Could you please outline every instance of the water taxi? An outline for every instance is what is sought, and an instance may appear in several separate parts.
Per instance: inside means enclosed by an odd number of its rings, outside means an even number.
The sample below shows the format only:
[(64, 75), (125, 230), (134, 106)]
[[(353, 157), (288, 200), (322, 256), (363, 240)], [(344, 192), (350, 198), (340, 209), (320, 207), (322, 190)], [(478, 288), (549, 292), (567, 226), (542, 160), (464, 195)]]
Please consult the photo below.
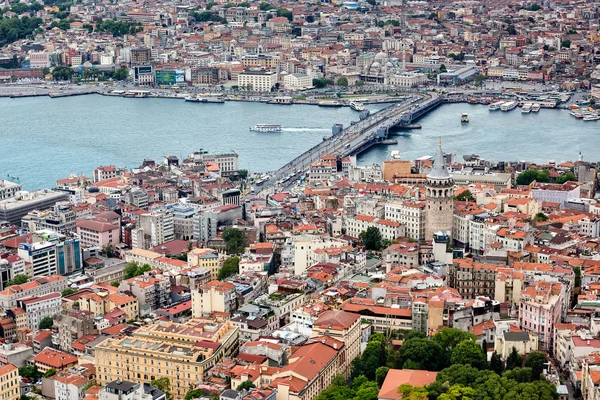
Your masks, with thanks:
[(498, 102), (494, 102), (489, 105), (488, 108), (491, 111), (495, 111), (500, 109), (500, 108), (504, 103), (504, 101), (496, 101)]
[(594, 114), (586, 116), (582, 119), (585, 121), (595, 121), (600, 120), (600, 115), (592, 115)]
[(533, 104), (531, 103), (524, 103), (521, 109), (521, 112), (525, 114), (528, 113), (530, 113), (532, 110)]
[(469, 123), (469, 118), (467, 113), (463, 113), (461, 116), (461, 123)]
[(531, 111), (535, 113), (539, 112), (541, 108), (541, 105), (538, 103), (534, 103), (533, 102)]
[(361, 112), (366, 110), (365, 106), (361, 103), (356, 101), (350, 101), (349, 104), (350, 108), (351, 108), (356, 111)]
[(396, 160), (401, 158), (400, 153), (400, 151), (396, 150), (392, 150), (390, 154), (390, 159), (392, 160)]
[(250, 131), (259, 132), (279, 132), (282, 130), (282, 126), (278, 124), (257, 124), (254, 126), (250, 127)]
[(500, 109), (505, 112), (510, 111), (517, 107), (518, 103), (515, 101), (508, 101), (501, 105)]

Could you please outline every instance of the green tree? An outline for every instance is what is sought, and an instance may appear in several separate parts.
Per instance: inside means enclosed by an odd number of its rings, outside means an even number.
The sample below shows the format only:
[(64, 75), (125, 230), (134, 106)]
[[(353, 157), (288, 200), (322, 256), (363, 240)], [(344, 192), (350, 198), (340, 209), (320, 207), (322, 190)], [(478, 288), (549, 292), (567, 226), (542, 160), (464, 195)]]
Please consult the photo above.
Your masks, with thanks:
[(53, 318), (49, 316), (46, 316), (40, 321), (39, 328), (41, 330), (47, 329), (51, 329), (53, 326)]
[(389, 367), (385, 366), (381, 366), (376, 369), (376, 374), (375, 372), (376, 377), (376, 381), (379, 387), (381, 387), (382, 386), (389, 371)]
[(475, 199), (473, 195), (469, 189), (462, 191), (459, 195), (455, 196), (455, 200), (458, 201), (471, 201), (471, 202), (475, 201)]
[(194, 389), (187, 392), (184, 398), (184, 400), (191, 400), (201, 398), (212, 398), (212, 397), (209, 391), (205, 389)]
[(120, 286), (120, 282), (116, 281), (112, 281), (114, 282), (111, 282), (111, 286), (118, 288)]
[(52, 376), (56, 375), (57, 372), (56, 369), (52, 368), (49, 368), (44, 374), (43, 376), (46, 378), (52, 377)]
[(548, 218), (543, 212), (539, 212), (534, 216), (534, 220), (537, 222), (544, 222), (548, 220)]
[(515, 347), (513, 347), (506, 361), (506, 370), (511, 370), (517, 367), (521, 367), (523, 363), (522, 356), (520, 355)]
[(152, 270), (151, 266), (148, 264), (144, 264), (140, 266), (139, 264), (133, 261), (130, 261), (125, 265), (124, 270), (124, 278), (127, 279), (142, 275), (146, 272), (148, 272)]
[(359, 80), (355, 82), (355, 86), (360, 87), (364, 86), (365, 82), (361, 80)]
[(50, 73), (50, 69), (48, 67), (45, 67), (42, 69), (42, 73), (44, 77)]
[(293, 13), (289, 10), (285, 8), (278, 8), (277, 11), (277, 16), (280, 17), (285, 17), (290, 21), (294, 20), (293, 19)]
[(240, 179), (246, 179), (248, 175), (248, 170), (244, 169), (240, 169), (239, 171), (238, 169), (238, 175)]
[(458, 385), (454, 385), (449, 388), (447, 393), (441, 394), (438, 398), (438, 400), (470, 400), (475, 398), (478, 392), (474, 388), (467, 386)]
[(530, 169), (520, 173), (517, 177), (517, 185), (528, 185), (534, 181), (541, 182), (549, 182), (549, 175), (548, 171), (540, 171)]
[(505, 371), (502, 376), (508, 379), (513, 380), (520, 383), (526, 383), (532, 381), (532, 368), (525, 368), (517, 367), (510, 370)]
[(459, 364), (470, 365), (479, 369), (487, 369), (487, 360), (485, 355), (481, 346), (474, 341), (470, 340), (466, 340), (459, 343), (452, 351), (450, 360), (452, 364)]
[(71, 67), (67, 66), (58, 66), (53, 69), (52, 74), (54, 80), (59, 81), (66, 81), (71, 79), (74, 74), (74, 70)]
[(487, 76), (483, 74), (480, 74), (476, 76), (474, 80), (474, 84), (478, 87), (482, 87), (484, 83), (487, 79)]
[(173, 400), (173, 396), (171, 392), (171, 383), (169, 378), (165, 377), (161, 377), (150, 382), (151, 386), (152, 386), (158, 389), (164, 393), (165, 393), (166, 397), (167, 400)]
[(222, 233), (222, 238), (225, 243), (225, 248), (227, 253), (235, 255), (243, 253), (245, 249), (244, 238), (242, 231), (236, 228), (229, 227)]
[(568, 48), (572, 47), (571, 46), (571, 40), (566, 39), (561, 42), (561, 47)]
[(25, 367), (20, 367), (18, 370), (19, 376), (28, 378), (36, 380), (40, 378), (42, 375), (38, 370), (37, 366), (23, 366)]
[(256, 387), (252, 381), (250, 380), (246, 380), (238, 385), (236, 388), (237, 391), (250, 390), (248, 389), (254, 388)]
[(467, 340), (475, 340), (476, 338), (472, 333), (466, 332), (456, 328), (443, 328), (442, 330), (437, 332), (432, 338), (433, 341), (440, 345), (442, 352), (440, 355), (440, 369), (450, 365), (450, 358), (453, 350), (460, 342)]
[(528, 11), (537, 11), (541, 9), (542, 7), (536, 3), (534, 3), (525, 8)]
[(398, 393), (402, 394), (402, 400), (425, 400), (428, 398), (428, 394), (427, 390), (423, 387), (416, 387), (409, 384), (401, 384), (398, 389)]
[(360, 239), (367, 250), (380, 250), (383, 245), (382, 236), (380, 230), (376, 227), (372, 226), (363, 231), (359, 235)]
[(231, 257), (224, 261), (222, 266), (218, 273), (217, 280), (223, 280), (238, 273), (239, 273), (239, 264), (240, 258), (236, 256)]
[(114, 71), (113, 78), (114, 80), (121, 81), (126, 80), (129, 76), (129, 71), (127, 67), (120, 67)]
[(504, 369), (504, 364), (501, 358), (497, 353), (495, 350), (492, 354), (490, 361), (490, 369), (499, 375), (503, 373)]
[[(415, 339), (406, 340), (398, 351), (396, 361), (395, 368), (406, 368), (409, 366), (419, 365), (419, 369), (425, 370), (436, 371), (440, 369), (440, 354), (442, 354), (442, 349), (439, 344), (432, 340), (421, 338), (413, 338)], [(404, 365), (410, 360), (410, 364)]]
[(315, 78), (312, 83), (315, 88), (323, 88), (333, 83), (330, 79), (324, 78)]
[(102, 247), (102, 253), (107, 257), (111, 258), (115, 256), (115, 246), (111, 243), (108, 244)]
[(569, 171), (566, 173), (561, 175), (555, 179), (555, 182), (561, 184), (570, 181), (577, 181), (577, 177), (570, 171)]
[(213, 1), (211, 1), (207, 3), (205, 7), (206, 10), (211, 10), (216, 4), (217, 6), (217, 3)]
[(448, 72), (447, 70), (447, 66), (446, 68), (445, 64), (441, 64), (440, 69), (439, 67), (439, 71), (440, 73), (444, 73)]
[(344, 86), (344, 87), (348, 86), (348, 79), (346, 77), (342, 76), (337, 79), (336, 84), (339, 86)]
[(22, 274), (17, 274), (10, 280), (6, 283), (6, 287), (12, 286), (15, 285), (20, 285), (25, 283), (29, 281), (29, 276)]
[(66, 288), (68, 289), (64, 289), (61, 293), (62, 297), (66, 297), (76, 293), (78, 292), (78, 290), (70, 288)]
[(544, 353), (539, 352), (535, 351), (529, 354), (526, 358), (524, 362), (524, 367), (531, 368), (532, 372), (531, 375), (533, 380), (537, 380), (541, 378), (540, 377), (545, 367), (545, 365), (548, 361)]
[(259, 5), (259, 9), (262, 11), (267, 11), (273, 8), (274, 8), (270, 3), (266, 2), (261, 2)]

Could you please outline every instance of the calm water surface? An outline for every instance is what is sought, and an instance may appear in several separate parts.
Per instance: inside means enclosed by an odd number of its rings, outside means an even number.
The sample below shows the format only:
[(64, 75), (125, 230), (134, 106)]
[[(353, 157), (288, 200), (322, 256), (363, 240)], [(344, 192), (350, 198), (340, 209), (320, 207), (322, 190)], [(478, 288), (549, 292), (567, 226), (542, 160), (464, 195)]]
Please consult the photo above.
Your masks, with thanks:
[[(301, 105), (281, 106), (258, 103), (228, 102), (224, 104), (200, 104), (168, 99), (132, 99), (98, 96), (94, 95), (56, 99), (45, 98), (0, 99), (0, 177), (17, 176), (26, 189), (52, 187), (55, 181), (72, 173), (91, 175), (93, 168), (99, 165), (112, 164), (123, 167), (137, 167), (146, 156), (162, 163), (164, 155), (175, 155), (182, 158), (201, 148), (214, 152), (233, 150), (240, 154), (239, 166), (256, 172), (276, 169), (329, 135), (334, 123), (348, 124), (359, 115), (349, 108), (327, 108)], [(585, 122), (573, 119), (565, 110), (542, 110), (537, 114), (522, 115), (518, 109), (508, 112), (489, 112), (487, 107), (461, 104), (443, 106), (420, 121), (423, 129), (414, 131), (409, 135), (397, 137), (398, 145), (374, 148), (359, 158), (359, 164), (379, 162), (387, 158), (392, 150), (399, 150), (403, 158), (411, 159), (434, 154), (438, 138), (443, 137), (444, 150), (459, 155), (474, 153), (491, 160), (515, 160), (524, 159), (541, 162), (549, 159), (574, 160), (581, 149), (585, 158), (593, 159), (600, 149), (600, 122)], [(283, 133), (263, 133), (249, 132), (248, 127), (258, 123), (276, 123), (284, 126)], [(471, 122), (467, 125), (460, 124), (460, 114), (468, 111)]]

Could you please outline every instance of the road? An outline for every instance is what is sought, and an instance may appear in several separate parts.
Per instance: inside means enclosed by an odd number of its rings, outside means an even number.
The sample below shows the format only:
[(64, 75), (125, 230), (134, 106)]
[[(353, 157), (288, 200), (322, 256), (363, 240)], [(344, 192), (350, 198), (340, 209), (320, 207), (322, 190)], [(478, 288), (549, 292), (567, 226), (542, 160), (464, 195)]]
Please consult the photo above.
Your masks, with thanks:
[(380, 128), (386, 128), (391, 125), (407, 111), (419, 103), (437, 97), (436, 93), (429, 95), (420, 94), (408, 96), (405, 100), (373, 114), (367, 118), (352, 125), (339, 134), (328, 138), (294, 159), (275, 172), (271, 174), (267, 181), (255, 188), (255, 195), (262, 196), (293, 186), (295, 183), (310, 166), (313, 162), (317, 161), (321, 156), (328, 155), (346, 156), (367, 142), (373, 139)]

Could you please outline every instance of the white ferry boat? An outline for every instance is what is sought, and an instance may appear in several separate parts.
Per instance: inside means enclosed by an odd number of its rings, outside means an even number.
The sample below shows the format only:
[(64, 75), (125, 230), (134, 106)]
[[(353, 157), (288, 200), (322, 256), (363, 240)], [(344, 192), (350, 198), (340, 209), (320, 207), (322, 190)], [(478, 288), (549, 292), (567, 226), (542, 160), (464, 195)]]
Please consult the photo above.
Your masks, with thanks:
[(582, 119), (585, 121), (595, 121), (600, 120), (600, 115), (592, 115), (594, 114), (586, 116)]
[(541, 108), (541, 105), (538, 103), (534, 103), (533, 102), (531, 111), (535, 113), (539, 112)]
[(390, 154), (390, 159), (392, 160), (401, 159), (400, 151), (396, 150), (392, 150)]
[(282, 130), (282, 126), (278, 124), (257, 124), (257, 125), (250, 127), (250, 131), (261, 132), (279, 132)]
[(206, 103), (224, 103), (225, 101), (223, 95), (217, 95), (207, 94), (209, 95), (203, 94), (205, 95), (191, 96), (187, 97), (186, 96), (185, 101), (191, 102)]
[(502, 104), (500, 109), (505, 112), (510, 111), (517, 107), (518, 103), (515, 101), (509, 101)]
[(533, 104), (531, 103), (524, 103), (521, 109), (521, 112), (525, 114), (528, 113), (530, 113), (532, 110)]
[(354, 110), (360, 112), (364, 111), (366, 110), (365, 106), (361, 103), (356, 101), (351, 101), (350, 103), (349, 101), (349, 106)]
[(467, 113), (463, 113), (461, 116), (461, 123), (469, 123), (469, 118)]
[(490, 111), (495, 111), (500, 109), (500, 108), (504, 103), (504, 101), (500, 101), (492, 103), (488, 106), (488, 108)]

